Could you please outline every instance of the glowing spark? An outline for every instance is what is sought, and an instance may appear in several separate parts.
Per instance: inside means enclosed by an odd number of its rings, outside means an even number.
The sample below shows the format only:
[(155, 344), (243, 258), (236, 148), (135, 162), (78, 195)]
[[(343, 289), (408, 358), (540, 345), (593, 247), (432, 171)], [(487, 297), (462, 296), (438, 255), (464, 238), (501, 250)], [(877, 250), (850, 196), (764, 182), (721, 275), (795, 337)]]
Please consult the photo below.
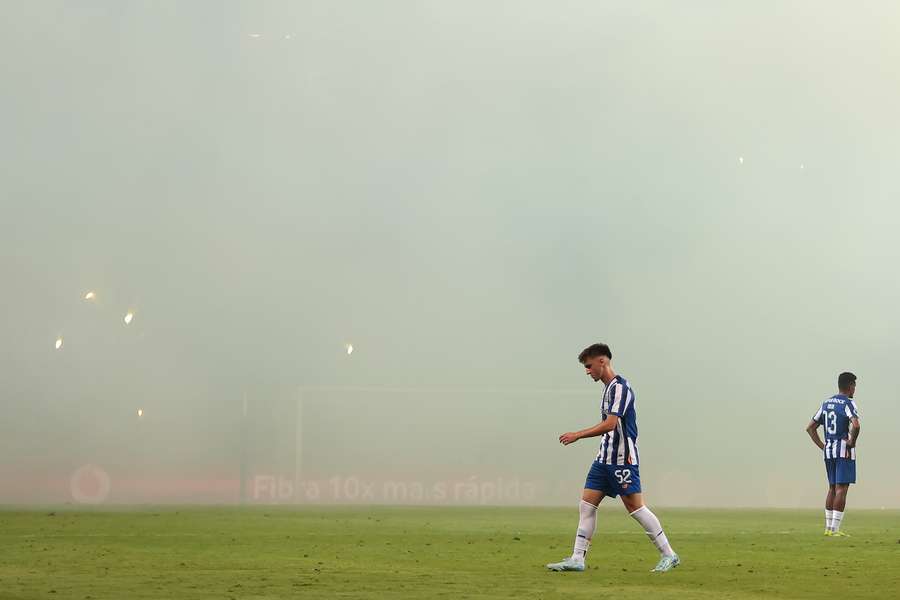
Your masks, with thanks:
[(138, 409), (137, 413), (138, 417), (142, 417), (143, 415), (143, 411), (142, 409)]
[(348, 344), (346, 348), (347, 355), (353, 354), (352, 353), (354, 349), (352, 344)]
[(124, 317), (124, 323), (127, 325), (131, 323), (134, 317), (133, 311), (129, 311)]
[(94, 291), (90, 291), (85, 294), (84, 299), (87, 300), (92, 300), (96, 298), (96, 295)]
[(55, 343), (55, 349), (58, 350), (63, 346), (63, 341), (62, 337), (58, 337)]
[(744, 163), (744, 161), (743, 157), (739, 157), (739, 163), (742, 164)]

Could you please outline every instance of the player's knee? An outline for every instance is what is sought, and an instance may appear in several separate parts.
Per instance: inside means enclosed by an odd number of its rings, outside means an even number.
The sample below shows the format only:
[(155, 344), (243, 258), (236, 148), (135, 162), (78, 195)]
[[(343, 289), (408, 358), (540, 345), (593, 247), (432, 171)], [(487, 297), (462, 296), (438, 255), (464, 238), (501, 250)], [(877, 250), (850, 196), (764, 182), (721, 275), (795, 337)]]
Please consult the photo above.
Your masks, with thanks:
[(642, 498), (635, 498), (627, 496), (622, 496), (622, 501), (626, 509), (629, 513), (633, 513), (634, 511), (638, 510), (644, 506), (644, 503), (642, 502)]
[(602, 500), (605, 494), (597, 490), (585, 489), (584, 488), (581, 500), (594, 506), (598, 506)]

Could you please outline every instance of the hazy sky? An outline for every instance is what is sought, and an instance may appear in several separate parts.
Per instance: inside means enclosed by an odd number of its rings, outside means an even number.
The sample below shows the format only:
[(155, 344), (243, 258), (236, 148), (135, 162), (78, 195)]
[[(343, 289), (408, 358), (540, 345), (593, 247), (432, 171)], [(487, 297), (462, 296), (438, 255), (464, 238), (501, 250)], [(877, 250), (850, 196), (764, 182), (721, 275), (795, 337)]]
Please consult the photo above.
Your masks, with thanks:
[(900, 6), (893, 2), (340, 2), (0, 1), (0, 165), (0, 310), (0, 387), (3, 405), (0, 501), (55, 500), (75, 467), (92, 462), (112, 474), (112, 500), (142, 500), (140, 492), (115, 496), (120, 481), (234, 479), (243, 447), (250, 473), (296, 474), (296, 399), (303, 393), (301, 460), (304, 477), (410, 481), (513, 480), (536, 483), (535, 503), (575, 501), (596, 447), (595, 439), (560, 448), (558, 434), (596, 423), (602, 386), (590, 384), (575, 358), (594, 340), (611, 344), (617, 370), (631, 380), (637, 394), (643, 479), (649, 502), (662, 505), (819, 505), (825, 484), (821, 458), (802, 430), (843, 369), (856, 372), (863, 426), (852, 506), (900, 506), (896, 432), (900, 420), (893, 363), (899, 351), (900, 179)]

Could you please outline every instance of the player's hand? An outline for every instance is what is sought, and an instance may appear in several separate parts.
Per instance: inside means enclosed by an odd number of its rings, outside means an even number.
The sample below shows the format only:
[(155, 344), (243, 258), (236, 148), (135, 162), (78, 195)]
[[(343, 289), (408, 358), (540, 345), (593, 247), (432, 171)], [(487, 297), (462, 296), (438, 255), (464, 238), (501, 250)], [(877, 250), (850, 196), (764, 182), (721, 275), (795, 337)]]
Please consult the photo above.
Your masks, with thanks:
[(578, 440), (580, 438), (576, 432), (568, 432), (563, 434), (559, 437), (559, 441), (564, 445), (568, 445)]

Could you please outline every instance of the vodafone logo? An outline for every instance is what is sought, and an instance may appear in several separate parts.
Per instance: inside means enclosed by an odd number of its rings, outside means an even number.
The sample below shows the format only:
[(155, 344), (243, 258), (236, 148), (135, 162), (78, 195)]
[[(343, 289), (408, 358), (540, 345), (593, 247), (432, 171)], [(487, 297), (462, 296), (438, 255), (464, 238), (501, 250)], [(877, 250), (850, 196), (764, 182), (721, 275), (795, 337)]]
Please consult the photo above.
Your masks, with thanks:
[(109, 475), (101, 467), (91, 464), (87, 464), (78, 468), (72, 475), (70, 482), (71, 497), (77, 502), (83, 504), (99, 504), (105, 502), (111, 487), (111, 481)]

